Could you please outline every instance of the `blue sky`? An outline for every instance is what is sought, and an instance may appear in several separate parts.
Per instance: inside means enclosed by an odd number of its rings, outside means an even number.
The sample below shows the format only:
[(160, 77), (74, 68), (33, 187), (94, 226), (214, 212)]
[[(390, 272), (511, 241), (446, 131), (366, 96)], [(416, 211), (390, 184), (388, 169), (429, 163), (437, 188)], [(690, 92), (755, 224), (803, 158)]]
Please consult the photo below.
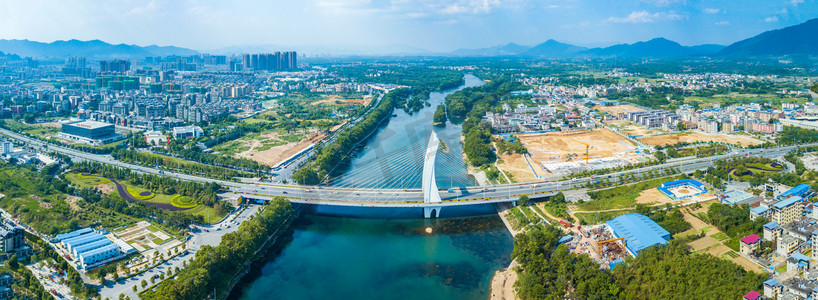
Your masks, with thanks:
[(529, 0), (300, 0), (234, 1), (148, 0), (108, 1), (72, 0), (49, 1), (39, 0), (0, 0), (0, 38), (51, 41), (61, 39), (98, 39), (114, 43), (174, 45), (201, 50), (216, 49), (229, 46), (270, 44), (288, 46), (330, 45), (357, 48), (382, 45), (406, 45), (434, 51), (449, 51), (459, 48), (477, 48), (512, 42), (525, 45), (534, 45), (550, 39), (586, 46), (600, 46), (665, 37), (685, 45), (712, 43), (728, 44), (768, 30), (797, 24), (818, 16), (817, 0), (721, 1), (649, 0)]

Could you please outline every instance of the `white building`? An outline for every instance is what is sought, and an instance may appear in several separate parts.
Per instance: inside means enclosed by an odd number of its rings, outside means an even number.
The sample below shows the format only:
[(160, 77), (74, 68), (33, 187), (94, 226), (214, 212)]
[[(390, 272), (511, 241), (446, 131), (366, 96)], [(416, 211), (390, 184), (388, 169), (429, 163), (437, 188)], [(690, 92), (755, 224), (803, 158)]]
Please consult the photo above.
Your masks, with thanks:
[(13, 144), (10, 142), (3, 139), (0, 139), (0, 156), (10, 154), (12, 151), (13, 153)]
[(175, 127), (172, 129), (173, 139), (186, 138), (197, 138), (203, 136), (203, 130), (198, 126), (192, 126)]

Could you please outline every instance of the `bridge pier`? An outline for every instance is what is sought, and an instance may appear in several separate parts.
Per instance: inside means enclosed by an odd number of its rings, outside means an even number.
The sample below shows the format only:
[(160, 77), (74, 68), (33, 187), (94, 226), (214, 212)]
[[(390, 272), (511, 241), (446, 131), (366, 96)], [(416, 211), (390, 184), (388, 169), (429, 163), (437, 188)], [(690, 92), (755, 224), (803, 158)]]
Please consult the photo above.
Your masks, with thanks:
[(425, 207), (423, 208), (424, 212), (424, 218), (428, 219), (431, 218), (439, 218), (440, 212), (441, 208), (442, 209), (441, 205), (436, 207)]

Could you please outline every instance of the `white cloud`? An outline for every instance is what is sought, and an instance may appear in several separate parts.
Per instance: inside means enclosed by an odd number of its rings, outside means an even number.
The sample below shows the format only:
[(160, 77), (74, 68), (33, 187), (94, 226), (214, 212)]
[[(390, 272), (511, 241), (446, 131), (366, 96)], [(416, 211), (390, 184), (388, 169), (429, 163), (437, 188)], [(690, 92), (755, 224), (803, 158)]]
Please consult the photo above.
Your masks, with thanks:
[(433, 8), (434, 6), (440, 7), (437, 11), (443, 14), (456, 14), (471, 13), (475, 14), (480, 13), (489, 13), (494, 8), (500, 6), (500, 0), (461, 0), (459, 1), (444, 1), (443, 3), (448, 5), (433, 4), (427, 5)]
[(453, 4), (446, 7), (441, 10), (440, 9), (440, 13), (447, 14), (457, 14), (466, 12), (467, 10), (466, 8), (461, 6), (457, 4)]
[(720, 22), (716, 22), (715, 25), (720, 26), (725, 26), (730, 25), (730, 22), (728, 21), (718, 21)]
[(772, 16), (764, 19), (764, 22), (770, 23), (774, 23), (779, 21), (779, 18), (776, 16)]
[(686, 19), (687, 17), (683, 15), (678, 14), (674, 12), (662, 12), (650, 13), (646, 11), (632, 11), (628, 16), (621, 18), (611, 17), (606, 20), (606, 22), (621, 23), (653, 23), (659, 21), (669, 21)]
[(710, 14), (715, 14), (721, 11), (717, 8), (705, 8), (704, 11), (705, 13)]
[(652, 4), (658, 6), (668, 6), (675, 3), (680, 2), (684, 4), (687, 1), (683, 0), (643, 0), (641, 1), (647, 3)]
[(794, 6), (798, 6), (800, 4), (804, 3), (804, 0), (791, 0), (790, 3)]

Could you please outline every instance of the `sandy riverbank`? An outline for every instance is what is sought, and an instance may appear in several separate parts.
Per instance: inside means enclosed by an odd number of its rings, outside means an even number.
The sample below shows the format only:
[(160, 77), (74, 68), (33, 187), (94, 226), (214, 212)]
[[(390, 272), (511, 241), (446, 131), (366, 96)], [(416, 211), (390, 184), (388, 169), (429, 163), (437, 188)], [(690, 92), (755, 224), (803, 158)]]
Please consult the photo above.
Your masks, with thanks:
[(512, 300), (517, 299), (514, 288), (514, 284), (518, 278), (517, 273), (514, 269), (519, 265), (514, 259), (507, 268), (496, 271), (491, 281), (490, 298), (492, 300)]

